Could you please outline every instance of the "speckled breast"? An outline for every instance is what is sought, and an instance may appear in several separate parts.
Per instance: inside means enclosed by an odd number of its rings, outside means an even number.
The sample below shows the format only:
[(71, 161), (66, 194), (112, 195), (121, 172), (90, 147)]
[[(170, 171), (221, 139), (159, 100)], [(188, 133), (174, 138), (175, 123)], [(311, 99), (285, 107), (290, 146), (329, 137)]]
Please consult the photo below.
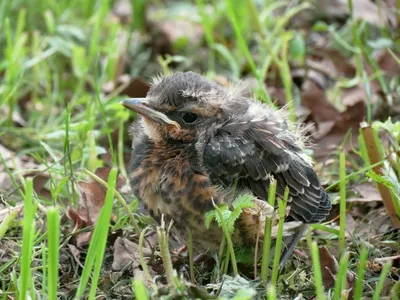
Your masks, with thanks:
[(178, 145), (157, 144), (146, 141), (135, 146), (133, 150), (130, 166), (130, 184), (135, 195), (143, 204), (153, 218), (159, 220), (162, 214), (173, 220), (177, 230), (185, 241), (188, 237), (189, 229), (192, 231), (195, 248), (203, 248), (218, 249), (221, 239), (221, 231), (217, 228), (206, 230), (204, 216), (206, 212), (213, 209), (213, 199), (216, 204), (221, 201), (216, 188), (210, 181), (207, 175), (200, 171), (197, 165), (197, 159), (194, 147)]

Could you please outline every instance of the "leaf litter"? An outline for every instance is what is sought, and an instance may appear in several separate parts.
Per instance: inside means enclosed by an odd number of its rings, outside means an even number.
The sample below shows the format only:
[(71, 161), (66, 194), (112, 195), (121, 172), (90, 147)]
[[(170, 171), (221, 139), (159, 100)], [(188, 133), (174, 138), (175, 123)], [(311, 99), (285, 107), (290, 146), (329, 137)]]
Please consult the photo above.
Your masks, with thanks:
[[(349, 129), (352, 134), (344, 145), (349, 154), (354, 154), (351, 149), (358, 146), (357, 136), (360, 122), (366, 119), (367, 95), (364, 83), (352, 81), (357, 72), (355, 61), (336, 49), (330, 49), (333, 40), (332, 31), (320, 33), (308, 32), (313, 44), (307, 46), (311, 50), (304, 65), (292, 64), (291, 69), (293, 79), (300, 82), (298, 88), (301, 101), (295, 112), (312, 126), (310, 132), (314, 148), (314, 156), (317, 160), (317, 168), (326, 164), (332, 167), (335, 162), (334, 155)], [(150, 29), (144, 36), (132, 36), (124, 31), (119, 35), (118, 62), (115, 75), (102, 85), (102, 93), (107, 96), (115, 94), (127, 97), (143, 97), (148, 93), (150, 76), (161, 71), (155, 60), (156, 54), (178, 54), (186, 47), (198, 50), (199, 58), (191, 58), (181, 63), (178, 59), (170, 63), (173, 68), (201, 70), (204, 33), (199, 23), (183, 16), (188, 16), (195, 11), (194, 7), (171, 8), (172, 12), (181, 17), (172, 20), (167, 13), (162, 19), (163, 9), (150, 5), (150, 12), (146, 22)], [(382, 271), (382, 264), (391, 257), (398, 266), (398, 246), (386, 247), (385, 244), (395, 243), (399, 241), (381, 204), (382, 199), (372, 181), (349, 184), (350, 193), (347, 217), (347, 240), (350, 248), (359, 246), (361, 237), (365, 236), (374, 253), (366, 268), (378, 274)], [(85, 252), (104, 201), (106, 188), (89, 178), (76, 183), (79, 193), (78, 206), (68, 205), (67, 214), (72, 222), (72, 227), (61, 228), (67, 246), (61, 250), (62, 277), (66, 294), (73, 293), (74, 267), (82, 268)], [(118, 286), (118, 279), (145, 278), (138, 259), (138, 237), (128, 229), (112, 231), (102, 276), (104, 296), (107, 288), (114, 289), (118, 295), (132, 295), (132, 291), (124, 286)], [(394, 27), (398, 25), (391, 6), (391, 1), (382, 1), (382, 7), (378, 8), (377, 3), (365, 0), (353, 0), (355, 16), (379, 27), (383, 25)], [(347, 1), (318, 1), (318, 10), (311, 9), (292, 19), (291, 26), (297, 22), (312, 24), (323, 14), (328, 26), (349, 15)], [(25, 170), (40, 170), (25, 172), (24, 176), (32, 176), (44, 169), (30, 154), (19, 154), (19, 149), (13, 147), (6, 133), (0, 144), (0, 149), (7, 166), (13, 173)], [(394, 87), (389, 90), (393, 98), (392, 106), (387, 104), (388, 91), (381, 86), (376, 78), (370, 81), (371, 103), (376, 108), (373, 115), (382, 120), (391, 115), (397, 119), (400, 112), (400, 96)], [(224, 277), (221, 283), (207, 287), (222, 296), (230, 297), (234, 289), (240, 294), (240, 289), (247, 286), (245, 299), (262, 295), (257, 290), (258, 284), (241, 277), (236, 278)], [(388, 81), (396, 82), (400, 67), (388, 50), (373, 51), (374, 57)], [(332, 255), (326, 247), (321, 247), (320, 252), (325, 288), (332, 287), (338, 268), (337, 255)], [(151, 267), (152, 276), (163, 275), (163, 269), (157, 249), (157, 242), (153, 231), (153, 239), (142, 248), (146, 261)], [(130, 1), (115, 1), (111, 18), (125, 26), (130, 26), (133, 15)], [(300, 285), (305, 285), (311, 261), (302, 243), (291, 263), (293, 268), (307, 268), (300, 274)], [(152, 49), (152, 53), (145, 57), (144, 64), (148, 63), (148, 68), (142, 67), (142, 71), (131, 72), (136, 62), (139, 67), (138, 59), (132, 59), (132, 40), (138, 42), (136, 46), (145, 45)], [(173, 241), (171, 249), (174, 265), (177, 269), (185, 271), (188, 253), (185, 246)], [(286, 105), (283, 84), (269, 75), (267, 83), (269, 91), (280, 105)], [(47, 186), (52, 174), (44, 173), (35, 178), (35, 190), (39, 197), (52, 199)], [(0, 257), (12, 259), (18, 248), (11, 238), (2, 242)], [(2, 164), (0, 168), (0, 192), (6, 195), (14, 187)], [(19, 202), (5, 208), (2, 201), (0, 209), (0, 223), (14, 210), (19, 213), (22, 206)], [(21, 127), (29, 126), (26, 110), (21, 115), (15, 110), (12, 117), (14, 123)], [(203, 282), (209, 281), (212, 269), (203, 261), (198, 267), (202, 272)], [(223, 69), (214, 79), (228, 86), (230, 78)], [(109, 168), (104, 167), (96, 170), (95, 174), (104, 180), (108, 178)], [(243, 66), (240, 75), (246, 78), (250, 87), (252, 77)], [(374, 77), (375, 73), (367, 62), (363, 62), (368, 76)], [(33, 101), (24, 99), (24, 107), (35, 108)], [(354, 276), (348, 273), (348, 288), (354, 284)], [(252, 217), (257, 213), (248, 209), (244, 213)], [(118, 190), (125, 184), (124, 180), (120, 178)], [(334, 220), (329, 226), (337, 230), (337, 224)], [(321, 178), (334, 175), (326, 175), (321, 167)], [(226, 48), (232, 50), (232, 45), (226, 40)], [(113, 215), (113, 225), (118, 222), (117, 215)], [(302, 289), (292, 283), (295, 292)], [(335, 239), (328, 247), (334, 249)], [(110, 161), (102, 157), (105, 165)], [(12, 237), (19, 234), (13, 230)], [(358, 168), (350, 163), (349, 168)], [(317, 238), (319, 233), (315, 230), (314, 234)], [(373, 47), (381, 47), (376, 42)], [(186, 289), (195, 289), (188, 285)], [(311, 30), (304, 25), (305, 30)]]

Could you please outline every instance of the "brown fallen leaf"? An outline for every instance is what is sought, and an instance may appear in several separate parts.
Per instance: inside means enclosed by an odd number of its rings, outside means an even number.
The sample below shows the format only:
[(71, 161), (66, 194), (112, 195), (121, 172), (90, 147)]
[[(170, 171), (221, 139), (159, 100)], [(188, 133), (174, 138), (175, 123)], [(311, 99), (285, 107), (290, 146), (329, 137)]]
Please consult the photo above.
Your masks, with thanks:
[[(322, 273), (323, 283), (326, 288), (334, 287), (336, 280), (336, 276), (339, 270), (339, 265), (336, 259), (329, 251), (326, 246), (319, 247), (320, 264)], [(355, 276), (349, 271), (347, 271), (347, 289), (350, 290), (350, 294), (354, 293), (353, 292), (353, 287), (355, 280)]]
[[(389, 81), (395, 76), (397, 76), (400, 72), (400, 65), (390, 53), (389, 53), (386, 49), (379, 52), (375, 55), (375, 57), (380, 67), (384, 72)], [(400, 56), (400, 52), (396, 51), (393, 51), (395, 56), (398, 57)]]
[[(133, 269), (137, 268), (140, 264), (139, 248), (138, 245), (125, 238), (118, 237), (114, 244), (114, 248), (112, 268), (117, 271), (119, 271), (131, 264)], [(148, 248), (143, 248), (143, 253), (147, 252), (146, 253), (148, 258), (151, 254), (151, 250), (150, 252)]]
[[(353, 15), (355, 19), (361, 19), (366, 21), (369, 23), (379, 26), (391, 25), (396, 28), (397, 24), (396, 16), (394, 12), (394, 9), (382, 1), (380, 3), (380, 9), (377, 4), (372, 1), (368, 0), (353, 0)], [(343, 15), (349, 15), (350, 12), (347, 0), (321, 0), (316, 2), (316, 5), (318, 13), (327, 15), (330, 18), (339, 17), (343, 17)]]
[(39, 170), (37, 171), (30, 172), (24, 174), (24, 177), (29, 177), (27, 176), (33, 177), (33, 187), (35, 192), (39, 195), (43, 197), (48, 199), (52, 199), (51, 193), (49, 189), (46, 186), (46, 184), (50, 178), (51, 178), (49, 173), (40, 171)]
[[(135, 279), (140, 279), (146, 282), (146, 277), (143, 271), (140, 267), (139, 245), (125, 238), (118, 237), (114, 244), (114, 248), (112, 268), (116, 271), (120, 271), (131, 265), (132, 272)], [(147, 263), (153, 254), (159, 255), (159, 252), (153, 252), (150, 248), (144, 247), (142, 249), (144, 258)], [(149, 271), (152, 276), (156, 274), (155, 273), (152, 268), (149, 268)]]
[[(78, 206), (78, 208), (69, 207), (67, 213), (68, 217), (74, 222), (74, 231), (78, 229), (84, 228), (95, 224), (104, 204), (106, 193), (106, 189), (104, 186), (90, 178), (87, 182), (78, 182), (77, 184), (80, 195)], [(91, 232), (83, 232), (79, 233), (75, 236), (77, 248), (89, 244), (92, 233)], [(96, 170), (95, 175), (107, 182), (110, 171), (110, 168), (103, 167)], [(118, 176), (116, 187), (117, 190), (123, 185), (124, 181), (123, 176)]]
[(340, 122), (341, 118), (340, 113), (334, 106), (327, 98), (324, 90), (311, 80), (306, 80), (303, 85), (303, 88), (301, 93), (302, 103), (305, 107), (311, 111), (311, 117), (317, 125), (323, 122), (333, 122), (336, 124)]
[(349, 197), (346, 202), (372, 202), (379, 201), (377, 202), (383, 201), (379, 192), (372, 182), (363, 182), (365, 183), (360, 183), (352, 186), (352, 189), (356, 191), (360, 196), (361, 197)]
[(343, 55), (340, 51), (330, 48), (326, 42), (325, 44), (318, 44), (312, 48), (312, 52), (309, 59), (305, 62), (308, 68), (308, 74), (309, 78), (314, 80), (319, 83), (320, 87), (325, 89), (329, 88), (330, 81), (334, 81), (341, 77), (349, 78), (353, 78), (356, 74), (356, 70), (355, 63), (350, 60)]

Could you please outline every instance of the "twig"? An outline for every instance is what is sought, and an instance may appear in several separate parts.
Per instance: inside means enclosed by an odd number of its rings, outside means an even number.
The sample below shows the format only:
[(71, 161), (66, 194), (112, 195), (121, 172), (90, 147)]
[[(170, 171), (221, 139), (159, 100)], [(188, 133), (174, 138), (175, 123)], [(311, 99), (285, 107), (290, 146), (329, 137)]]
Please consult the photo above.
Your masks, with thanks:
[[(368, 154), (371, 164), (376, 163), (380, 161), (380, 153), (375, 139), (374, 132), (371, 126), (364, 122), (360, 124), (362, 132), (364, 138)], [(396, 213), (396, 211), (391, 194), (390, 190), (385, 186), (383, 184), (377, 183), (378, 188), (387, 212), (389, 216), (392, 221), (395, 228), (400, 228), (400, 222), (399, 218)], [(373, 168), (374, 172), (380, 175), (384, 175), (380, 167)]]

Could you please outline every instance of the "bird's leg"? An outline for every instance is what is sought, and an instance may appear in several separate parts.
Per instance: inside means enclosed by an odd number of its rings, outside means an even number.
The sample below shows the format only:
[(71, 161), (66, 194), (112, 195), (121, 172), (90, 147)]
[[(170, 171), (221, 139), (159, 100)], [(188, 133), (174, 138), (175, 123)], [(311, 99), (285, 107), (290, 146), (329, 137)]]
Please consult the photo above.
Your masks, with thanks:
[(296, 230), (291, 240), (286, 246), (280, 259), (279, 269), (282, 270), (290, 256), (291, 256), (295, 248), (308, 228), (308, 224), (301, 224)]

